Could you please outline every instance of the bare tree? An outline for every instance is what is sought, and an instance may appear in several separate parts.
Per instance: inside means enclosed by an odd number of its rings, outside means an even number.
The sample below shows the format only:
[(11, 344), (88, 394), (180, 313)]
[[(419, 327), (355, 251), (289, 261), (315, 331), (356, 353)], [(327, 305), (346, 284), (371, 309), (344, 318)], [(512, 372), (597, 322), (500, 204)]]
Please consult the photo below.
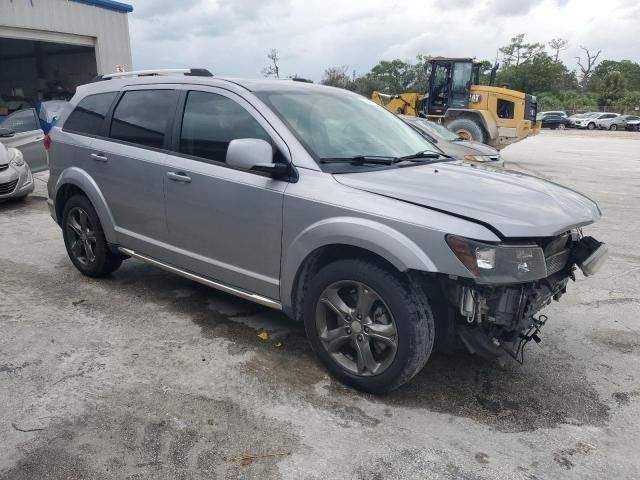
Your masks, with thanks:
[(577, 62), (582, 74), (581, 82), (581, 86), (586, 87), (589, 80), (590, 75), (593, 69), (602, 50), (595, 51), (591, 51), (587, 48), (583, 46), (579, 47), (585, 52), (586, 56), (583, 65), (583, 60), (581, 56), (577, 56)]
[(555, 38), (548, 42), (549, 47), (554, 51), (554, 59), (557, 64), (559, 60), (559, 55), (562, 50), (565, 50), (568, 44), (568, 40), (560, 38)]
[(276, 49), (272, 48), (267, 55), (267, 57), (272, 63), (263, 69), (262, 72), (265, 77), (272, 77), (279, 78), (280, 69), (278, 63), (280, 59)]

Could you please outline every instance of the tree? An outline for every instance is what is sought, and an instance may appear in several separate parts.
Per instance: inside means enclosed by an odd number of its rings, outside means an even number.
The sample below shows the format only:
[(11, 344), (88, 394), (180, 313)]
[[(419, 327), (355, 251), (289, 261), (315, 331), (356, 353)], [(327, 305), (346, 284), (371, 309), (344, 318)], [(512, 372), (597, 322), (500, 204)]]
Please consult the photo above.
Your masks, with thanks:
[(499, 48), (499, 51), (502, 55), (502, 62), (505, 67), (512, 66), (518, 67), (521, 62), (528, 60), (543, 52), (544, 48), (544, 44), (540, 43), (524, 43), (524, 34), (519, 34), (512, 38), (509, 44)]
[(545, 52), (536, 55), (522, 62), (518, 65), (513, 64), (499, 70), (497, 77), (497, 85), (508, 85), (509, 88), (536, 95), (543, 92), (552, 93), (577, 87), (577, 82), (574, 74), (568, 70), (562, 62), (557, 62)]
[(265, 77), (271, 77), (280, 78), (280, 71), (278, 63), (280, 59), (276, 49), (272, 47), (266, 57), (271, 61), (272, 64), (265, 67), (262, 72)]
[(581, 78), (580, 82), (583, 87), (587, 86), (589, 81), (590, 75), (593, 69), (602, 50), (595, 51), (591, 51), (583, 46), (579, 47), (584, 51), (586, 55), (584, 59), (580, 56), (576, 57), (577, 58), (577, 62), (581, 72)]
[(624, 98), (627, 93), (627, 84), (625, 79), (621, 73), (617, 71), (613, 71), (608, 73), (607, 73), (604, 79), (602, 90), (599, 97), (599, 104), (603, 106), (609, 106), (614, 105)]
[(617, 71), (621, 73), (627, 82), (630, 91), (640, 90), (640, 64), (627, 60), (617, 61), (607, 60), (603, 60), (594, 68), (590, 76), (589, 84), (589, 88), (599, 92), (602, 88), (602, 85), (607, 74), (614, 71)]
[(551, 48), (554, 53), (554, 60), (557, 64), (559, 61), (559, 55), (562, 50), (565, 50), (568, 44), (568, 40), (560, 38), (555, 38), (548, 42), (549, 47)]
[(353, 81), (351, 77), (348, 73), (349, 66), (344, 66), (339, 66), (331, 67), (326, 69), (320, 83), (325, 85), (348, 89), (353, 90)]
[(367, 76), (371, 79), (383, 85), (383, 90), (388, 93), (393, 94), (414, 91), (419, 92), (421, 87), (418, 85), (415, 65), (398, 59), (390, 61), (383, 60), (373, 67)]

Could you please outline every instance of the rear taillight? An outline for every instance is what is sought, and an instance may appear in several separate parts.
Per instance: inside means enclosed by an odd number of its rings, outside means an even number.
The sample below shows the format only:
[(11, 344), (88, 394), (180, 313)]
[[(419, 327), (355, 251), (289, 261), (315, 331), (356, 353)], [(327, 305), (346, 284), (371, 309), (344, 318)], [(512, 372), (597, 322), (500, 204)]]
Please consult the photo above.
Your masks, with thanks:
[(51, 137), (49, 135), (45, 135), (45, 136), (43, 139), (43, 143), (45, 150), (47, 150), (48, 151), (51, 145), (52, 141)]

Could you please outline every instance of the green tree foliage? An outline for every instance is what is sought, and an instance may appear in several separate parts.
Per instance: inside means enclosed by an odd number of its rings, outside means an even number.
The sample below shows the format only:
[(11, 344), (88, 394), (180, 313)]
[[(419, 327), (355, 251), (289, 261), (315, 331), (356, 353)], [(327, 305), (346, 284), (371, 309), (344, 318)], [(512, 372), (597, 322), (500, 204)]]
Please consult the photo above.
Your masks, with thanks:
[(601, 90), (600, 89), (599, 104), (604, 106), (617, 105), (627, 94), (627, 82), (624, 76), (618, 71), (611, 71), (605, 75)]
[(502, 63), (504, 67), (514, 66), (517, 67), (524, 61), (531, 59), (543, 51), (545, 46), (541, 43), (525, 43), (524, 38), (525, 34), (519, 34), (512, 38), (509, 44), (499, 48), (499, 51), (502, 55)]
[(591, 74), (590, 83), (589, 88), (594, 91), (598, 91), (602, 88), (606, 75), (612, 72), (617, 72), (621, 73), (627, 82), (629, 90), (635, 91), (640, 90), (640, 64), (632, 62), (628, 60), (616, 61), (608, 60), (604, 60), (596, 66)]
[(513, 64), (504, 67), (498, 72), (496, 85), (506, 85), (510, 88), (528, 93), (555, 92), (568, 89), (577, 88), (577, 81), (574, 73), (570, 72), (563, 63), (557, 62), (546, 53), (540, 52), (517, 65)]

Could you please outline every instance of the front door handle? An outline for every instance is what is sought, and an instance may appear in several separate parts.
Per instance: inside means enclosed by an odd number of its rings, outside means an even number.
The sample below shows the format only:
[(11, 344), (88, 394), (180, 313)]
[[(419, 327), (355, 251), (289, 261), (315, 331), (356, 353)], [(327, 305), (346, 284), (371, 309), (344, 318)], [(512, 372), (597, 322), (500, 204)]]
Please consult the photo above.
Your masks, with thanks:
[(107, 156), (101, 153), (92, 153), (90, 156), (93, 160), (101, 162), (107, 162), (108, 160)]
[(169, 172), (168, 171), (167, 176), (170, 180), (178, 182), (189, 183), (191, 182), (191, 178), (184, 173), (182, 172)]

